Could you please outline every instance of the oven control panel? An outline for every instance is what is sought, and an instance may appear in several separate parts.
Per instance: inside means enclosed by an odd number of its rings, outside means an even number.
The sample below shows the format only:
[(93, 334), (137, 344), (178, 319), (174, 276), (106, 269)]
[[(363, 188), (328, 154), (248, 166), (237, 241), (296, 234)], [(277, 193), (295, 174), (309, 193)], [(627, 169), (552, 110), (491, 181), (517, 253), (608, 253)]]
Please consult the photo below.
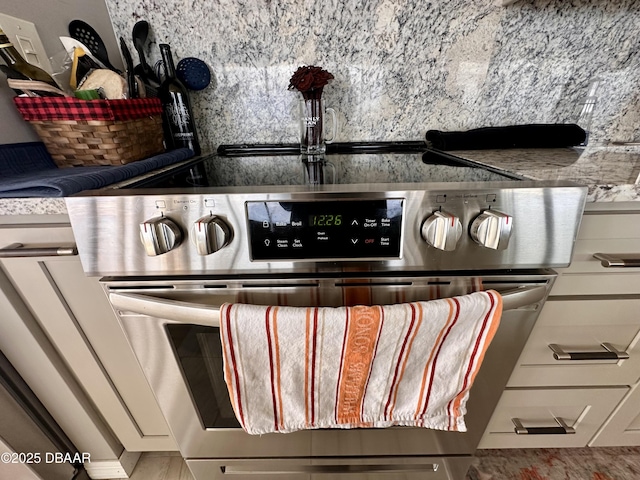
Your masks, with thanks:
[(555, 267), (565, 266), (569, 263), (586, 196), (586, 188), (552, 182), (548, 186), (513, 182), (506, 184), (446, 184), (446, 193), (441, 184), (431, 184), (327, 186), (315, 191), (303, 186), (249, 190), (240, 189), (134, 194), (121, 191), (113, 194), (66, 198), (67, 206), (85, 272), (104, 276), (137, 275), (201, 275), (302, 273), (373, 269), (388, 271), (447, 271)]
[(306, 201), (251, 201), (246, 203), (251, 260), (337, 259), (390, 258), (400, 258), (402, 241), (401, 237), (404, 199), (400, 198), (374, 200)]

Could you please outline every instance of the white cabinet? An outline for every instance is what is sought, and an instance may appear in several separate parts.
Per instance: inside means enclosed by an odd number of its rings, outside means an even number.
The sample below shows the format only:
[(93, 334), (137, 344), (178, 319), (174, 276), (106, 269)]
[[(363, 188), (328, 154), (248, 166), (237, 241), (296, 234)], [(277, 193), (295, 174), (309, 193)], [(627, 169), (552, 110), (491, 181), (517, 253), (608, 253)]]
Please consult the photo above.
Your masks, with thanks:
[[(601, 205), (588, 205), (578, 234), (571, 267), (558, 270), (559, 276), (528, 340), (481, 442), (480, 448), (557, 447), (583, 447), (589, 445), (640, 445), (640, 267), (604, 267), (594, 254), (605, 253), (628, 258), (640, 254), (640, 205), (610, 205), (615, 211), (608, 211)], [(548, 431), (533, 429), (534, 434), (516, 434), (512, 418), (521, 419), (524, 426), (547, 427), (559, 426), (553, 417), (562, 418), (576, 433), (565, 434), (558, 428)]]
[(591, 446), (633, 446), (640, 445), (640, 382), (634, 386), (634, 387), (626, 396), (623, 401), (605, 423), (597, 435), (591, 443)]
[[(640, 298), (622, 298), (612, 299), (607, 296), (587, 298), (576, 297), (570, 298), (550, 297), (539, 317), (508, 384), (509, 387), (561, 386), (606, 385), (634, 385), (640, 378)], [(591, 353), (595, 356), (612, 356), (602, 344), (608, 345), (629, 355), (628, 359), (621, 360), (609, 359), (585, 360), (557, 359), (550, 345), (566, 352), (576, 354)]]
[(177, 449), (163, 416), (100, 285), (98, 279), (85, 276), (78, 256), (40, 256), (27, 253), (29, 249), (44, 247), (74, 246), (74, 238), (66, 217), (43, 218), (46, 223), (22, 223), (33, 220), (19, 217), (0, 217), (0, 249), (15, 243), (24, 244), (25, 255), (0, 259), (0, 268), (6, 282), (2, 289), (14, 289), (27, 311), (47, 337), (74, 376), (83, 391), (127, 451), (173, 450)]
[(640, 295), (640, 268), (604, 267), (600, 261), (592, 256), (596, 253), (612, 253), (624, 255), (640, 255), (640, 250), (640, 210), (621, 213), (593, 212), (587, 211), (583, 218), (575, 247), (571, 265), (565, 269), (558, 269), (560, 275), (554, 286), (552, 296), (578, 295), (583, 296), (598, 295)]
[[(584, 447), (596, 432), (628, 390), (627, 388), (620, 387), (608, 389), (538, 389), (534, 390), (508, 389), (503, 393), (495, 412), (480, 443), (480, 448), (539, 448)], [(522, 432), (516, 434), (514, 420), (522, 425)], [(560, 427), (558, 420), (565, 423), (573, 432)], [(550, 429), (551, 433), (537, 433), (547, 431), (541, 429)]]

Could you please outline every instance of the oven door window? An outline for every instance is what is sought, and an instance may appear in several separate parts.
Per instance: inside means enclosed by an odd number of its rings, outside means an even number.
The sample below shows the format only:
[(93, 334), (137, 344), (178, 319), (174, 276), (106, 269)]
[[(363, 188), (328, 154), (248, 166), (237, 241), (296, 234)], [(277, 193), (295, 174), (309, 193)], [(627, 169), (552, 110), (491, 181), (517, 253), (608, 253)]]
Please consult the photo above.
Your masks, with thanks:
[(186, 324), (167, 324), (165, 328), (170, 342), (192, 399), (204, 428), (240, 428), (231, 404), (223, 374), (223, 359), (219, 328)]

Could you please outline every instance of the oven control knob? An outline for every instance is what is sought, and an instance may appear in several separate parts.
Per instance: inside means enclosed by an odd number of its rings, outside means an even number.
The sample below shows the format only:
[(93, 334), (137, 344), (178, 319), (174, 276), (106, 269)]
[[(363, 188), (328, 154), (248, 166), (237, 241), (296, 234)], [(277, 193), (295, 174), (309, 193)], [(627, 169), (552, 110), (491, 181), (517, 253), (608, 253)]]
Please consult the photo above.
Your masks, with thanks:
[(180, 245), (183, 237), (181, 230), (175, 222), (166, 217), (160, 216), (146, 221), (140, 224), (140, 237), (145, 250), (148, 256), (157, 256), (168, 252)]
[(506, 214), (496, 210), (485, 210), (473, 221), (470, 227), (470, 235), (475, 242), (484, 247), (496, 250), (502, 250), (506, 249), (512, 232), (513, 222), (513, 218)]
[(193, 238), (197, 251), (199, 255), (208, 255), (214, 253), (228, 245), (231, 240), (232, 234), (231, 228), (221, 217), (214, 215), (208, 215), (197, 220), (194, 225), (193, 230)]
[(456, 216), (444, 211), (436, 211), (422, 223), (421, 234), (424, 240), (430, 245), (438, 249), (446, 251), (451, 251), (455, 249), (458, 241), (462, 234), (462, 228), (460, 220)]

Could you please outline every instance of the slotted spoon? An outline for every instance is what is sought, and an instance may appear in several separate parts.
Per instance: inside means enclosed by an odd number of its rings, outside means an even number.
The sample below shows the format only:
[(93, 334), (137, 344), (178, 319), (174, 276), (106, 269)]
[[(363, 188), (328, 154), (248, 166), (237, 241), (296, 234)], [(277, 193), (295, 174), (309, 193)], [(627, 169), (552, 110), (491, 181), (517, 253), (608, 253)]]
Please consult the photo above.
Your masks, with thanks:
[(177, 65), (176, 70), (176, 74), (178, 78), (185, 86), (191, 90), (201, 90), (207, 87), (211, 80), (211, 74), (208, 65), (203, 61), (197, 58), (192, 57), (188, 57), (180, 60)]
[(119, 73), (121, 72), (110, 63), (106, 47), (102, 39), (92, 26), (81, 20), (74, 20), (69, 23), (69, 32), (71, 37), (83, 43), (97, 59), (101, 61), (106, 67)]

